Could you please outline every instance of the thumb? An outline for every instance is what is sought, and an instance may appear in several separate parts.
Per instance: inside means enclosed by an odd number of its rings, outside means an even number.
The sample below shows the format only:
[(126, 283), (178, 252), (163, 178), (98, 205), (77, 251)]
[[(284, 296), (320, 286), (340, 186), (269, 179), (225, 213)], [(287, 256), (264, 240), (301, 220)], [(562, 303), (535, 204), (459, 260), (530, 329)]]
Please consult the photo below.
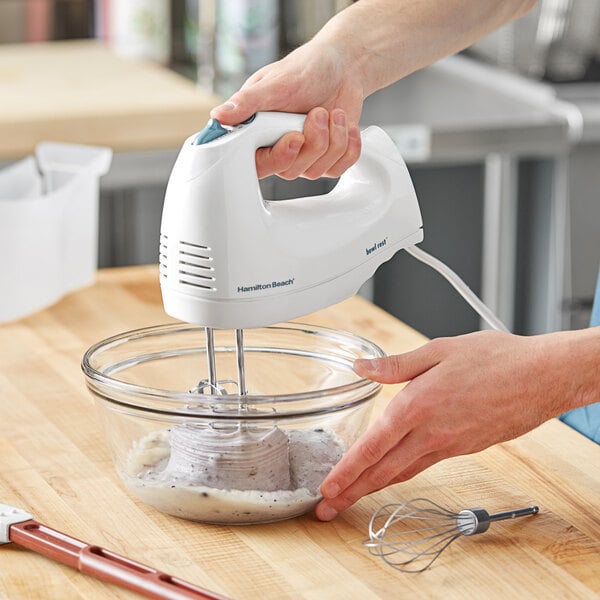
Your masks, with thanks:
[(252, 87), (248, 89), (238, 91), (225, 102), (211, 110), (210, 116), (225, 125), (236, 125), (248, 119), (253, 115), (260, 110), (265, 110), (264, 97), (261, 102), (260, 94), (254, 92)]
[(354, 371), (359, 375), (377, 382), (390, 384), (406, 382), (415, 378), (439, 363), (439, 359), (433, 356), (432, 353), (427, 351), (427, 345), (412, 352), (375, 359), (357, 359), (354, 363)]
[(256, 111), (253, 112), (248, 110), (247, 107), (237, 105), (230, 100), (212, 109), (210, 113), (211, 118), (215, 119), (225, 125), (236, 125), (250, 118)]

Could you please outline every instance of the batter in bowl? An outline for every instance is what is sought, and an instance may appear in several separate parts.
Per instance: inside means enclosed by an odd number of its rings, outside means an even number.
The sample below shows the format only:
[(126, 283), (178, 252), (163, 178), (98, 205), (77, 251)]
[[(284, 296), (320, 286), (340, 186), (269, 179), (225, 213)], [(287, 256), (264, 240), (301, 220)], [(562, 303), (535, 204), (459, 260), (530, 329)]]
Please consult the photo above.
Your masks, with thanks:
[(236, 424), (217, 430), (211, 426), (181, 425), (153, 432), (138, 441), (129, 454), (126, 474), (122, 473), (123, 480), (131, 493), (159, 510), (178, 517), (210, 523), (235, 524), (276, 521), (303, 514), (316, 505), (320, 499), (319, 487), (325, 476), (340, 459), (345, 450), (342, 440), (332, 432), (321, 428), (285, 430), (276, 427), (267, 429)]

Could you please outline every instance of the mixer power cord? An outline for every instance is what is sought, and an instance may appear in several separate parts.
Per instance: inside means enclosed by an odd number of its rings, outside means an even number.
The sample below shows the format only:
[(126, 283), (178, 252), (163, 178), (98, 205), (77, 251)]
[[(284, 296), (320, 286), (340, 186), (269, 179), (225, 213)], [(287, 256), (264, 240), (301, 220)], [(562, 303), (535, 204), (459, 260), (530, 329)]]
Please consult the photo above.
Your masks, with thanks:
[(477, 296), (453, 270), (438, 259), (414, 245), (404, 248), (408, 253), (416, 259), (429, 266), (443, 276), (458, 292), (465, 300), (489, 325), (493, 329), (508, 332), (509, 330), (504, 324)]

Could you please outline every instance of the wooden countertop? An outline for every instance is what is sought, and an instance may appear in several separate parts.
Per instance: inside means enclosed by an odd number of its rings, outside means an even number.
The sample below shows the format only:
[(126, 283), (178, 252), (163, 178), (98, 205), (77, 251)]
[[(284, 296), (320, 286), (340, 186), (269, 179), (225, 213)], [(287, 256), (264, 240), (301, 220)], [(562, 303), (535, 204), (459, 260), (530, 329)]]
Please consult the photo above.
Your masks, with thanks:
[[(321, 524), (311, 515), (275, 524), (234, 527), (210, 526), (179, 520), (146, 507), (127, 494), (116, 475), (93, 404), (79, 367), (82, 354), (93, 342), (125, 330), (167, 321), (162, 309), (155, 266), (100, 271), (96, 285), (70, 295), (51, 308), (15, 323), (0, 325), (0, 502), (24, 508), (49, 526), (236, 599), (379, 599), (412, 597), (425, 598), (597, 598), (600, 593), (600, 447), (554, 419), (524, 437), (471, 456), (446, 460), (406, 483), (393, 486), (364, 499), (333, 522)], [(485, 535), (457, 539), (430, 570), (419, 575), (398, 573), (362, 547), (371, 513), (381, 504), (425, 496), (456, 510), (479, 505), (493, 512), (538, 503), (540, 515), (495, 523)], [(9, 544), (0, 547), (0, 597), (13, 600), (48, 599), (138, 598), (130, 592), (85, 576), (41, 556)], [(425, 338), (362, 299), (355, 298), (303, 319), (355, 332), (375, 341), (389, 353), (406, 351), (423, 343)], [(379, 410), (395, 392), (398, 386), (387, 386), (379, 398)]]
[(209, 109), (219, 103), (217, 98), (198, 90), (192, 82), (158, 65), (120, 58), (97, 41), (67, 41), (36, 44), (0, 45), (0, 158), (8, 160), (30, 154), (37, 143), (44, 140), (107, 146), (117, 151), (137, 151), (178, 148), (186, 137), (203, 126), (208, 118)]

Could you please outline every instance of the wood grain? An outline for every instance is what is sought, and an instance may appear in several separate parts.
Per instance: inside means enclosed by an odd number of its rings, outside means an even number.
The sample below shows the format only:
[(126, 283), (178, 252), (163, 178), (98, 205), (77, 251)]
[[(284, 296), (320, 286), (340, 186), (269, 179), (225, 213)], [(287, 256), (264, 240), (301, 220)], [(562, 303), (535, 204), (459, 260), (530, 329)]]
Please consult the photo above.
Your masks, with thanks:
[[(96, 285), (69, 295), (51, 308), (17, 322), (0, 325), (0, 502), (24, 508), (45, 524), (238, 600), (262, 599), (507, 598), (597, 598), (600, 594), (600, 448), (555, 419), (519, 439), (474, 455), (447, 460), (406, 483), (397, 485), (363, 499), (332, 523), (320, 523), (311, 515), (276, 524), (241, 527), (210, 526), (183, 521), (157, 512), (129, 496), (114, 471), (95, 410), (79, 367), (82, 354), (92, 343), (115, 333), (170, 320), (163, 313), (155, 266), (101, 271)], [(457, 540), (430, 570), (420, 575), (401, 574), (370, 555), (362, 545), (370, 516), (379, 505), (424, 495), (454, 509), (480, 505), (493, 512), (538, 503), (542, 511), (535, 517), (495, 523), (485, 535)], [(10, 544), (0, 547), (0, 599), (118, 599), (139, 597), (81, 574)], [(389, 353), (408, 351), (425, 342), (425, 338), (364, 300), (356, 297), (302, 320), (347, 330), (371, 339)], [(399, 390), (399, 386), (386, 386), (378, 400), (378, 411)]]
[(0, 159), (13, 159), (30, 154), (37, 143), (46, 140), (108, 146), (119, 152), (179, 148), (184, 139), (202, 127), (208, 118), (210, 109), (220, 102), (217, 98), (197, 89), (193, 83), (163, 67), (150, 63), (120, 58), (96, 41), (67, 41), (36, 44), (0, 45), (0, 96), (2, 103), (0, 114)]

